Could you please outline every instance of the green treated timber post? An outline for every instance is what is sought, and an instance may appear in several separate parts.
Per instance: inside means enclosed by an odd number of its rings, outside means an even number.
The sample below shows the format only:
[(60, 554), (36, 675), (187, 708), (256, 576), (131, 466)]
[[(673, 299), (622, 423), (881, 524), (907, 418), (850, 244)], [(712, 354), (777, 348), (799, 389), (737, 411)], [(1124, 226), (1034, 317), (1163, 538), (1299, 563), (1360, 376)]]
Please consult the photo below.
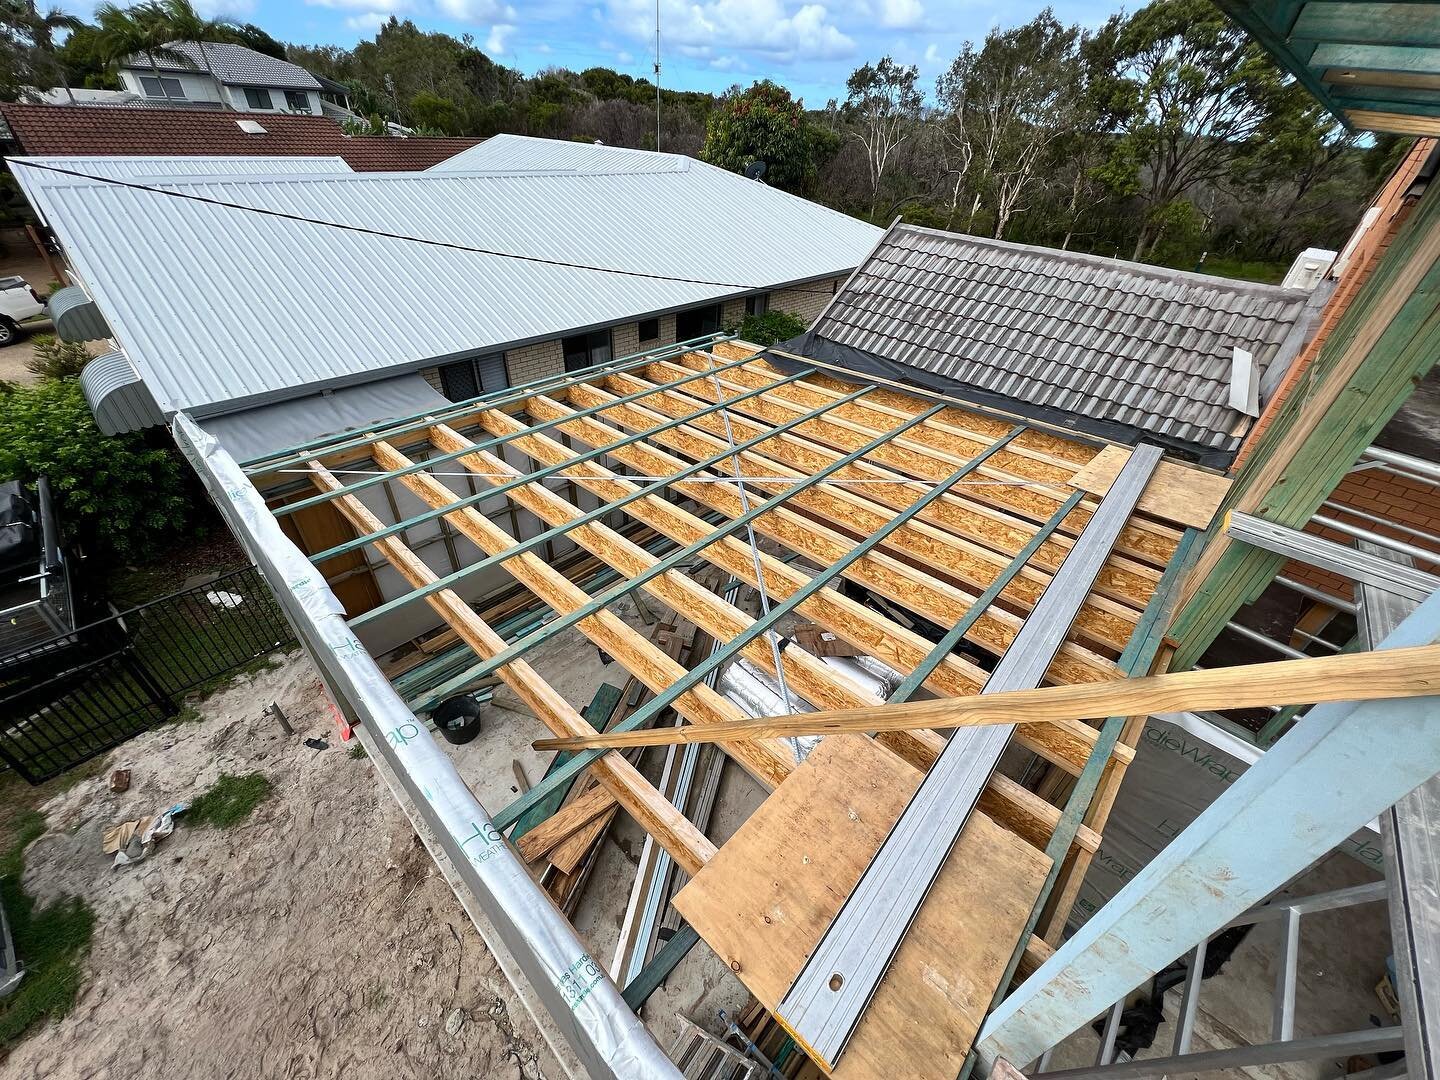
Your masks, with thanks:
[[(1432, 261), (1327, 412), (1294, 453), (1282, 475), (1255, 504), (1255, 515), (1294, 528), (1303, 527), (1440, 356), (1440, 261)], [(1283, 557), (1231, 542), (1172, 626), (1169, 635), (1178, 642), (1174, 665), (1177, 670), (1192, 668), (1240, 607), (1259, 596), (1285, 561)], [(1313, 382), (1325, 380), (1371, 322), (1374, 308), (1401, 286), (1399, 276), (1421, 256), (1421, 246), (1440, 229), (1440, 185), (1432, 185), (1330, 337), (1306, 377)], [(1300, 388), (1290, 396), (1239, 474), (1222, 507), (1222, 517), (1210, 529), (1211, 541), (1223, 526), (1223, 512), (1237, 505), (1269, 458), (1289, 444), (1307, 397)]]
[[(1006, 435), (967, 462), (915, 502), (865, 538), (833, 564), (817, 573), (803, 586), (751, 624), (744, 632), (731, 640), (614, 729), (618, 731), (640, 729), (715, 670), (837, 577), (852, 563), (865, 555), (964, 477), (1026, 430), (1025, 425), (1018, 425)], [(494, 819), (497, 828), (502, 828), (545, 794), (542, 790), (548, 779), (511, 804)], [(943, 409), (945, 405), (937, 405), (854, 452), (857, 456), (869, 452)], [(606, 753), (603, 748), (579, 752), (556, 776), (568, 769), (578, 772)], [(697, 549), (712, 541), (707, 538), (691, 546)], [(843, 466), (844, 458), (821, 473)], [(731, 527), (743, 521), (743, 515), (729, 523)]]
[(664, 981), (684, 957), (700, 940), (698, 933), (690, 925), (686, 924), (679, 928), (671, 938), (625, 987), (622, 992), (623, 1001), (636, 1013)]

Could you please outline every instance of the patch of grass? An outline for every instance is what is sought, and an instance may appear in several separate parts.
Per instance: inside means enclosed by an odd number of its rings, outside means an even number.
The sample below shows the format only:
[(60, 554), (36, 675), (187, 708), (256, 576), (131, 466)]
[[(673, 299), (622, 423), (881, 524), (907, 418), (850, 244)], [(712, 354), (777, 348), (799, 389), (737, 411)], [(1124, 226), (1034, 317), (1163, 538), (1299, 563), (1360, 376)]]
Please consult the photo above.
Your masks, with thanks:
[(34, 810), (24, 811), (13, 827), (14, 844), (0, 856), (0, 899), (8, 918), (17, 955), (25, 966), (26, 974), (12, 995), (0, 1000), (0, 1052), (37, 1024), (64, 1016), (73, 1007), (80, 985), (82, 964), (90, 946), (94, 929), (94, 917), (89, 905), (79, 898), (66, 897), (40, 910), (22, 887), (25, 848), (45, 831), (44, 817)]
[(366, 759), (368, 756), (365, 746), (357, 741), (347, 752), (349, 757), (353, 759)]
[(272, 786), (268, 778), (258, 772), (238, 776), (222, 774), (214, 786), (193, 802), (182, 819), (191, 825), (218, 828), (231, 827), (247, 819), (255, 809), (271, 792)]

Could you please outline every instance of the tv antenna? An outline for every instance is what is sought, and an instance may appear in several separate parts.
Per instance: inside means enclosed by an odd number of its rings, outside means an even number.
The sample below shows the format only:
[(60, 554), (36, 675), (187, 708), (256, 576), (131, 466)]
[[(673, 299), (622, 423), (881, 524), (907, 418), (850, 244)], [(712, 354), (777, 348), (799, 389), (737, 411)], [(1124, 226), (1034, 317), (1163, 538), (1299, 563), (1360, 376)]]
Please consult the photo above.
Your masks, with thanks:
[(656, 91), (656, 127), (655, 148), (657, 152), (661, 149), (661, 75), (660, 0), (656, 0), (656, 22), (654, 71)]

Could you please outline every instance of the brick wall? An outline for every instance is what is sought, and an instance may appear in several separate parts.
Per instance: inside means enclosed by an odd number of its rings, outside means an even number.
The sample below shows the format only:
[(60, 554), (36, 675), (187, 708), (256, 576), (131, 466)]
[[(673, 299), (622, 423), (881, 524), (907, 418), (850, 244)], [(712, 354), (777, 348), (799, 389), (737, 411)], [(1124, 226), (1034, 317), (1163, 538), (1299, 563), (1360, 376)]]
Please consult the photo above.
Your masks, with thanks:
[(509, 383), (513, 386), (564, 372), (564, 357), (561, 339), (555, 339), (508, 351), (505, 355)]
[(433, 389), (438, 392), (443, 394), (443, 385), (440, 374), (439, 367), (423, 369), (420, 374)]
[[(1347, 474), (1331, 497), (1330, 501), (1432, 533), (1440, 536), (1440, 488), (1372, 468)], [(1343, 597), (1353, 598), (1352, 582), (1332, 573), (1290, 561), (1282, 572), (1287, 576)], [(1352, 517), (1323, 506), (1319, 513), (1377, 533), (1424, 547), (1432, 547), (1431, 543), (1389, 526)], [(1307, 531), (1349, 546), (1353, 544), (1353, 538), (1329, 528), (1313, 524), (1307, 525)]]
[(809, 325), (817, 318), (834, 293), (843, 283), (844, 278), (838, 278), (827, 281), (818, 281), (791, 289), (778, 290), (771, 294), (770, 309), (783, 311), (796, 315)]
[(725, 301), (722, 308), (721, 328), (737, 326), (746, 316), (746, 301), (742, 297)]
[(640, 344), (638, 334), (638, 323), (625, 323), (612, 328), (612, 357), (617, 358), (632, 355), (640, 350)]

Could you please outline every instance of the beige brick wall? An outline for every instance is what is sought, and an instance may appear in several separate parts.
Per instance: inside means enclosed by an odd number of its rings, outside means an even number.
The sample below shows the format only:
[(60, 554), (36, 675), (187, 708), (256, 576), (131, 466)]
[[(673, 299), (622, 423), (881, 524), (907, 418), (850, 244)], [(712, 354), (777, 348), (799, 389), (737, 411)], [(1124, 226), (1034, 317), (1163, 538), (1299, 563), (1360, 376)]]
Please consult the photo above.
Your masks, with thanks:
[(509, 384), (514, 386), (540, 378), (562, 373), (564, 369), (564, 357), (561, 339), (555, 339), (508, 351), (505, 355)]
[(746, 317), (746, 301), (742, 297), (725, 301), (722, 308), (721, 328), (736, 326)]
[(420, 374), (435, 391), (443, 394), (443, 385), (438, 367), (421, 370)]
[(770, 299), (770, 310), (779, 310), (796, 315), (808, 325), (814, 321), (829, 301), (834, 291), (843, 284), (844, 277), (805, 284), (794, 289), (778, 290), (772, 293)]
[(625, 323), (612, 328), (612, 357), (617, 358), (628, 356), (639, 351), (638, 323)]

